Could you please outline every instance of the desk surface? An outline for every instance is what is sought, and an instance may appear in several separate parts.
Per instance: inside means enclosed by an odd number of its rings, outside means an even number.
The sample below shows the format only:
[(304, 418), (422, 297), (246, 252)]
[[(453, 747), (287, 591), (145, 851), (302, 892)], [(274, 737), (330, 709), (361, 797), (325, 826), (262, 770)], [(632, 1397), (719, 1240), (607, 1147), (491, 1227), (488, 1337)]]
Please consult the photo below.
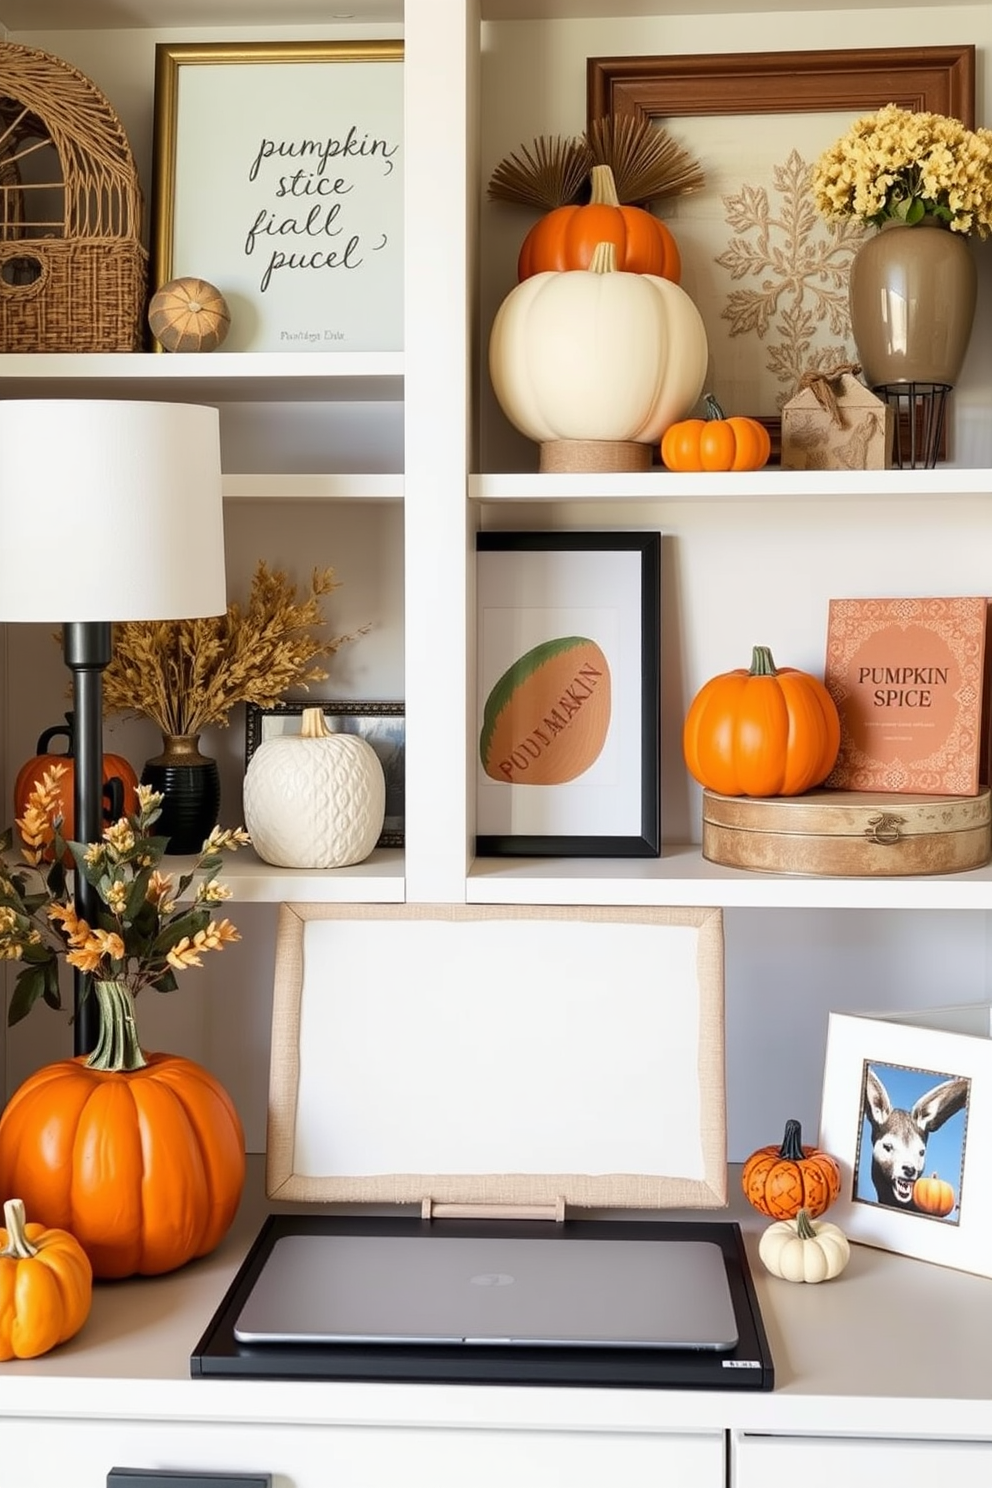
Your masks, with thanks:
[(536, 1426), (641, 1430), (733, 1429), (905, 1435), (909, 1431), (949, 1437), (992, 1437), (992, 1281), (855, 1244), (850, 1265), (840, 1278), (820, 1286), (795, 1285), (770, 1277), (757, 1256), (757, 1240), (765, 1221), (738, 1198), (738, 1172), (731, 1172), (731, 1206), (704, 1216), (740, 1221), (776, 1371), (776, 1388), (768, 1394), (740, 1395), (719, 1391), (569, 1389), (520, 1386), (294, 1382), (191, 1379), (188, 1360), (268, 1213), (328, 1212), (315, 1206), (274, 1204), (263, 1198), (263, 1161), (253, 1157), (243, 1200), (232, 1230), (214, 1254), (165, 1277), (97, 1283), (90, 1317), (78, 1337), (41, 1359), (0, 1365), (0, 1416), (77, 1417), (338, 1423)]

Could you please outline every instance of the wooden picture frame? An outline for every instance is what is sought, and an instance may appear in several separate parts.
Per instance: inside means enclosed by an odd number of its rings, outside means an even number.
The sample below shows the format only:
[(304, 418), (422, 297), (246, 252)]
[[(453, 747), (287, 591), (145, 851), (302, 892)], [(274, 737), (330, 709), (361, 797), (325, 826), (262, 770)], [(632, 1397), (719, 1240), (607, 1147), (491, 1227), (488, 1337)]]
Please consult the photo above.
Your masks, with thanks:
[(246, 706), (245, 733), (245, 769), (256, 750), (265, 740), (287, 733), (299, 733), (302, 713), (309, 707), (320, 706), (327, 727), (333, 731), (357, 734), (366, 740), (375, 751), (382, 765), (386, 784), (386, 802), (383, 829), (376, 843), (377, 847), (403, 847), (405, 842), (405, 707), (402, 701), (346, 701), (316, 699), (307, 701), (287, 701), (268, 709), (251, 703)]
[(180, 276), (200, 277), (222, 291), (231, 312), (231, 327), (221, 351), (399, 352), (402, 348), (403, 285), (403, 42), (370, 40), (339, 42), (159, 43), (156, 47), (154, 120), (151, 291)]
[(477, 536), (478, 665), (476, 779), (476, 850), (478, 855), (652, 857), (660, 854), (660, 533), (645, 531), (479, 532)]
[[(852, 1240), (987, 1277), (992, 1275), (992, 1258), (987, 1239), (992, 1210), (987, 1181), (992, 1139), (992, 1007), (986, 1003), (902, 1013), (870, 1015), (831, 1013), (829, 1017), (818, 1146), (834, 1155), (841, 1164), (841, 1194), (828, 1213)], [(949, 1186), (954, 1205), (942, 1213), (916, 1192), (915, 1179), (935, 1175)], [(893, 1189), (889, 1167), (901, 1175), (901, 1188)]]
[[(288, 904), (280, 905), (277, 936), (270, 1075), (266, 1187), (270, 1198), (325, 1202), (646, 1208), (722, 1207), (727, 1195), (722, 910), (714, 908)], [(524, 963), (556, 969), (536, 994)], [(505, 953), (512, 924), (512, 965)]]
[[(872, 111), (891, 102), (907, 109), (929, 111), (957, 117), (967, 128), (974, 128), (976, 48), (970, 44), (958, 46), (878, 48), (652, 56), (592, 57), (587, 60), (587, 111), (589, 123), (609, 115), (627, 114), (639, 120), (663, 121), (704, 116), (809, 114), (836, 112), (848, 115)], [(758, 417), (771, 435), (773, 459), (780, 457), (781, 417), (766, 410), (735, 407), (725, 410)], [(692, 139), (687, 137), (679, 140), (692, 154)], [(823, 139), (823, 149), (830, 147), (833, 134)], [(747, 133), (739, 142), (743, 160)]]

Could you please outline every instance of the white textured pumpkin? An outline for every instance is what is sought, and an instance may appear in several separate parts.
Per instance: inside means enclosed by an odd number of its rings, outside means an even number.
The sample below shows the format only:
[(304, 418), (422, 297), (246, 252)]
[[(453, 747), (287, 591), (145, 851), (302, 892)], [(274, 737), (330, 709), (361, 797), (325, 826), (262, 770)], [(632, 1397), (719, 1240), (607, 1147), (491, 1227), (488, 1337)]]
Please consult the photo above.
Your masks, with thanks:
[(589, 269), (537, 273), (516, 286), (503, 301), (494, 319), (489, 342), (489, 370), (495, 394), (507, 418), (526, 436), (540, 443), (562, 440), (657, 442), (671, 424), (685, 417), (699, 398), (706, 380), (708, 348), (704, 324), (695, 303), (681, 287), (658, 276), (617, 271), (614, 245), (598, 244)]
[(327, 730), (320, 707), (303, 710), (301, 734), (277, 736), (262, 743), (250, 758), (244, 781), (243, 805), (245, 824), (256, 852), (265, 861), (278, 867), (337, 868), (360, 862), (370, 855), (382, 830), (385, 810), (385, 781), (382, 766), (372, 746), (359, 736)]

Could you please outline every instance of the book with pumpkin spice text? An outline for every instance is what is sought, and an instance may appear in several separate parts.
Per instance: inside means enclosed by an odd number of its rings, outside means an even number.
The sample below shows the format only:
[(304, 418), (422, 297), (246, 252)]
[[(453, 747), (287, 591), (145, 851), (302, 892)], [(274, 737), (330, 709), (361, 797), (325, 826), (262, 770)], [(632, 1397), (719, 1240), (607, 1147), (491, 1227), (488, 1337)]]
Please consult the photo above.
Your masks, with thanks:
[(989, 779), (989, 668), (992, 655), (990, 632), (991, 602), (986, 596), (886, 599), (844, 598), (830, 600), (824, 681), (837, 706), (841, 722), (841, 745), (837, 761), (825, 784), (834, 789), (962, 796), (975, 795)]

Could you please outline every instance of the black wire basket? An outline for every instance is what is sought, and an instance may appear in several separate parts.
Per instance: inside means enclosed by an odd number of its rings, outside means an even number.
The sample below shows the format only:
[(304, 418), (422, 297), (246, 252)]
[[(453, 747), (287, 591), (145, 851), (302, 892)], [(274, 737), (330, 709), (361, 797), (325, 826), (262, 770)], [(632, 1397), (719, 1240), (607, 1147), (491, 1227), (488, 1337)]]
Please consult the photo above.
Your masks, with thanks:
[(893, 427), (892, 466), (899, 469), (934, 468), (943, 451), (946, 421), (946, 401), (951, 388), (949, 384), (930, 382), (906, 382), (876, 385), (871, 391), (894, 409)]

